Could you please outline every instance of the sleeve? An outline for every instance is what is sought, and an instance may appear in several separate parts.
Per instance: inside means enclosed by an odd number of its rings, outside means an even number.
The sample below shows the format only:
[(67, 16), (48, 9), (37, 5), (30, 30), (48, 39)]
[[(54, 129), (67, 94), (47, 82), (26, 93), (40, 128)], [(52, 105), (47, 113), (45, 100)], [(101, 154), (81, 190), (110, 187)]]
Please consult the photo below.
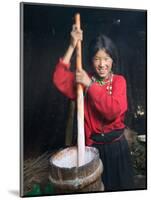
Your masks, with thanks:
[(60, 58), (58, 63), (57, 64), (53, 73), (52, 79), (53, 81), (53, 83), (60, 92), (69, 98), (73, 100), (76, 98), (75, 82), (74, 73), (69, 70), (70, 64), (67, 64), (63, 62), (61, 58)]
[(94, 82), (90, 87), (87, 92), (88, 97), (90, 101), (91, 106), (93, 106), (97, 111), (97, 113), (107, 120), (111, 121), (115, 120), (116, 117), (121, 115), (126, 112), (127, 108), (127, 102), (126, 85), (126, 81), (124, 77), (122, 76), (118, 76), (114, 82), (113, 80), (112, 89), (112, 93), (111, 95), (107, 93), (107, 91), (106, 87), (100, 87), (98, 83)]

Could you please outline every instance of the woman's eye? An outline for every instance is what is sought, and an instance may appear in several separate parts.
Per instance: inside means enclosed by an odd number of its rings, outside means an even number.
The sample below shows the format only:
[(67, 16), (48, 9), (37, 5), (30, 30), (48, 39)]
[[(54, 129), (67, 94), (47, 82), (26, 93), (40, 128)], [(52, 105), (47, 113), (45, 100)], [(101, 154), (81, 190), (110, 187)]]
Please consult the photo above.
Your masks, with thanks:
[(94, 58), (94, 61), (99, 61), (99, 58)]
[(110, 57), (106, 57), (105, 61), (106, 60), (107, 61), (111, 61), (113, 59)]

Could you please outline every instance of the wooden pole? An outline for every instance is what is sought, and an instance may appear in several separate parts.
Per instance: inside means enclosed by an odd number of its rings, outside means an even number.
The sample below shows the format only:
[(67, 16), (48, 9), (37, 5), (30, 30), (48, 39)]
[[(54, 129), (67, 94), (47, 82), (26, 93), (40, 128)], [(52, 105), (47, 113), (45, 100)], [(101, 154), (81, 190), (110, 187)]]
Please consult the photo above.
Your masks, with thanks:
[[(85, 163), (85, 141), (84, 124), (84, 101), (83, 88), (81, 84), (77, 84), (77, 114), (78, 132), (78, 142), (77, 140), (78, 146), (78, 166), (84, 165)], [(82, 71), (82, 56), (81, 45), (81, 41), (78, 41), (76, 49), (76, 70), (80, 71), (81, 69)], [(80, 15), (78, 12), (75, 16), (75, 24), (76, 24), (78, 29), (80, 29)]]

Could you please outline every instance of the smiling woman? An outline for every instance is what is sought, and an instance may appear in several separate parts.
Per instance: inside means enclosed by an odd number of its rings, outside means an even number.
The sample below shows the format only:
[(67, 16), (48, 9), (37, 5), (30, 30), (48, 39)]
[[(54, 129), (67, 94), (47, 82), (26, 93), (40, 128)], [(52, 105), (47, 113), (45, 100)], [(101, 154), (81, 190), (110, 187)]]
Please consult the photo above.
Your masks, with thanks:
[(111, 73), (112, 65), (112, 58), (104, 51), (106, 50), (100, 50), (96, 53), (95, 58), (94, 56), (92, 63), (93, 61), (93, 65), (97, 74), (100, 77), (104, 79), (108, 78), (110, 73)]
[(82, 39), (83, 30), (78, 30), (74, 24), (71, 33), (71, 38), (69, 46), (63, 57), (59, 61), (54, 71), (53, 78), (53, 82), (59, 91), (72, 100), (76, 100), (76, 83), (79, 83), (83, 85), (85, 91), (84, 106), (85, 129), (86, 145), (96, 147), (99, 151), (100, 157), (104, 166), (103, 176), (102, 176), (105, 187), (105, 191), (132, 189), (133, 187), (133, 173), (129, 149), (127, 142), (123, 133), (125, 127), (124, 120), (127, 109), (127, 103), (126, 80), (122, 75), (113, 74), (112, 70), (117, 64), (117, 53), (116, 48), (112, 41), (106, 36), (100, 35), (93, 40), (90, 44), (89, 58), (92, 72), (88, 73), (84, 70), (79, 70), (75, 73), (70, 71), (70, 60), (75, 49), (77, 42)]
[(89, 59), (90, 65), (96, 66), (97, 68), (98, 64), (100, 66), (109, 66), (110, 68), (114, 67), (113, 68), (117, 66), (118, 61), (118, 57), (117, 50), (114, 44), (111, 40), (111, 39), (104, 35), (99, 34), (96, 38), (91, 41), (89, 48)]

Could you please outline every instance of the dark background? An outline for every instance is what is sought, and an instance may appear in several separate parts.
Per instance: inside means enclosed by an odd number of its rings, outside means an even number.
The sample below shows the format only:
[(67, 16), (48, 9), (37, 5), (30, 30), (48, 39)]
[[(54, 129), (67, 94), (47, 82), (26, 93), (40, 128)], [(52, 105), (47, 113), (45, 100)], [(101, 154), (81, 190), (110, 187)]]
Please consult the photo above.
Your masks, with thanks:
[[(97, 33), (101, 32), (112, 38), (116, 45), (119, 51), (119, 66), (116, 70), (117, 73), (124, 75), (127, 80), (128, 99), (129, 107), (125, 122), (128, 127), (140, 134), (146, 134), (146, 86), (147, 88), (146, 71), (146, 19), (147, 15), (146, 11), (138, 10), (115, 9), (107, 8), (73, 7), (39, 4), (24, 4), (23, 6), (23, 30), (21, 30), (21, 35), (23, 32), (23, 71), (24, 75), (23, 84), (23, 114), (24, 120), (23, 124), (24, 138), (24, 152), (25, 158), (31, 155), (35, 155), (47, 151), (45, 150), (52, 151), (65, 145), (65, 132), (69, 107), (69, 100), (57, 91), (52, 82), (52, 74), (55, 66), (58, 60), (64, 53), (69, 43), (71, 27), (74, 22), (74, 16), (76, 12), (79, 12), (81, 16), (81, 28), (83, 29), (84, 35), (82, 46), (83, 48), (83, 66), (87, 71), (89, 68), (87, 61), (87, 51), (90, 40), (95, 37)], [(74, 58), (72, 61), (72, 65), (74, 65)]]

